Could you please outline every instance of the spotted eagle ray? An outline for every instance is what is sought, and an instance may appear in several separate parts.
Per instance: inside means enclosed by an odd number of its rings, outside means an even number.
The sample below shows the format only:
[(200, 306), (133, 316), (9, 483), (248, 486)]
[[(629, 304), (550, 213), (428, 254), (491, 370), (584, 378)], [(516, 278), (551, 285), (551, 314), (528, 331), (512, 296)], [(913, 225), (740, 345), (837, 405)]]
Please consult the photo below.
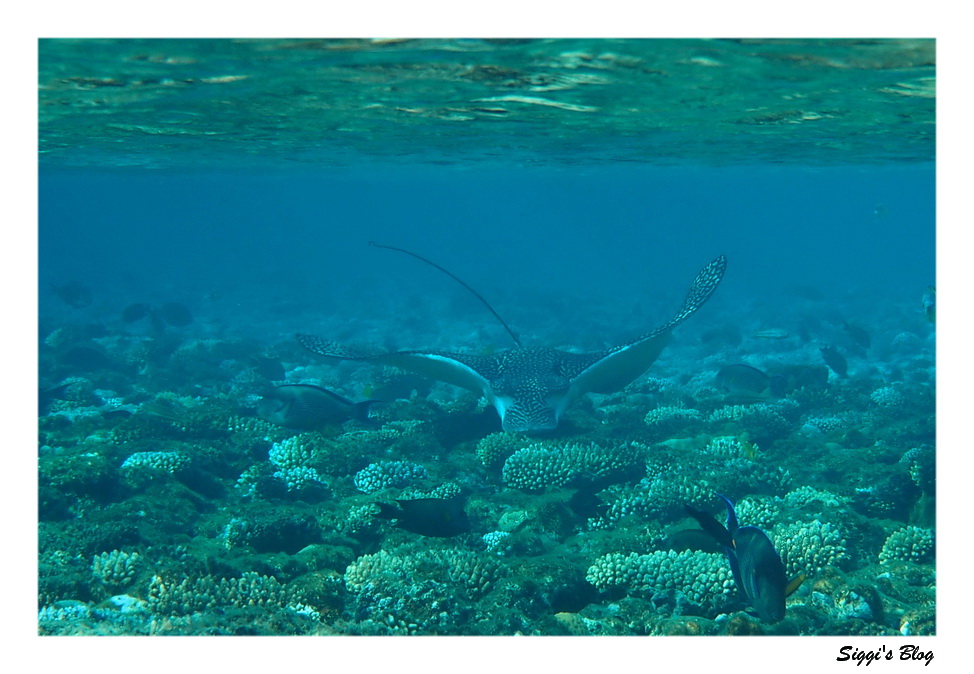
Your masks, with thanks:
[(547, 347), (523, 347), (510, 329), (518, 346), (492, 355), (482, 355), (428, 350), (382, 351), (344, 346), (312, 335), (298, 334), (297, 339), (305, 348), (325, 357), (389, 365), (470, 390), (483, 396), (497, 410), (504, 431), (532, 432), (549, 431), (556, 428), (563, 413), (575, 399), (586, 393), (613, 393), (619, 391), (644, 373), (657, 358), (669, 339), (671, 331), (698, 310), (713, 294), (722, 278), (726, 267), (726, 258), (722, 254), (700, 271), (690, 288), (683, 308), (665, 324), (628, 342), (597, 352), (575, 353)]

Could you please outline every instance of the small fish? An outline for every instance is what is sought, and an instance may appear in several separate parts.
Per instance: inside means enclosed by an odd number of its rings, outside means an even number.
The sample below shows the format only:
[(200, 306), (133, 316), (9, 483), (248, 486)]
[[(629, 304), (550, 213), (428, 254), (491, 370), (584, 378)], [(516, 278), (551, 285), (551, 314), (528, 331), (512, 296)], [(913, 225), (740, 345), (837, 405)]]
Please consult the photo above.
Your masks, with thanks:
[(446, 499), (440, 498), (428, 498), (405, 500), (397, 500), (395, 505), (380, 502), (376, 504), (381, 511), (374, 516), (383, 519), (397, 520), (397, 526), (407, 531), (430, 537), (451, 537), (470, 531), (470, 522), (463, 508), (466, 498), (463, 494)]
[(369, 419), (371, 405), (380, 401), (371, 399), (355, 403), (323, 387), (306, 384), (286, 384), (277, 387), (266, 393), (258, 403), (256, 411), (260, 418), (271, 423), (293, 429), (307, 431), (320, 429), (330, 425), (342, 423), (350, 419), (365, 421)]
[(772, 380), (770, 376), (757, 368), (744, 364), (733, 364), (722, 367), (715, 376), (715, 382), (719, 388), (726, 392), (729, 397), (746, 402), (770, 399)]
[(923, 295), (921, 300), (923, 313), (931, 324), (935, 324), (936, 318), (936, 287), (931, 285)]
[(72, 282), (60, 285), (52, 285), (51, 289), (53, 293), (68, 305), (74, 308), (82, 308), (92, 304), (92, 293), (88, 288), (76, 283)]
[(271, 381), (280, 381), (284, 380), (286, 376), (286, 372), (280, 360), (261, 356), (255, 356), (251, 358), (253, 366), (258, 374)]
[(819, 349), (823, 359), (827, 366), (834, 372), (841, 377), (847, 377), (848, 365), (846, 358), (840, 353), (836, 347), (832, 345), (828, 345)]
[(127, 306), (123, 311), (121, 316), (123, 323), (132, 323), (140, 320), (149, 315), (151, 308), (148, 304), (142, 303), (138, 303)]
[(38, 416), (42, 416), (46, 414), (52, 402), (56, 400), (65, 400), (67, 392), (72, 383), (71, 381), (48, 389), (39, 389), (38, 400)]
[(773, 395), (780, 397), (799, 389), (806, 388), (812, 390), (824, 390), (827, 386), (829, 369), (823, 365), (787, 365), (777, 367), (769, 373), (771, 377), (770, 389)]
[(843, 329), (856, 344), (864, 349), (869, 349), (871, 344), (871, 336), (866, 330), (859, 326), (853, 325), (843, 320)]
[(739, 526), (733, 502), (721, 494), (716, 495), (724, 501), (727, 512), (727, 527), (722, 526), (713, 516), (685, 505), (687, 512), (700, 524), (701, 528), (722, 545), (731, 568), (735, 582), (760, 619), (773, 623), (782, 620), (785, 614), (785, 599), (800, 586), (806, 575), (802, 574), (789, 582), (782, 562), (771, 540), (765, 532), (754, 526)]
[(776, 340), (781, 340), (789, 338), (790, 334), (784, 330), (776, 329), (764, 329), (753, 334), (753, 337), (761, 339)]

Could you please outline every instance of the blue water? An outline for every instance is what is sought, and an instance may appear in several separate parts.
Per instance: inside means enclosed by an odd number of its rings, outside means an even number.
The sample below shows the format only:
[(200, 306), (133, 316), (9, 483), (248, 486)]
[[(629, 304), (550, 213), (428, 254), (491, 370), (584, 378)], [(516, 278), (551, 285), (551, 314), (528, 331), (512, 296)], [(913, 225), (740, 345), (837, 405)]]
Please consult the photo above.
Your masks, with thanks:
[[(366, 246), (371, 241), (412, 249), (451, 269), (484, 294), (515, 304), (522, 289), (568, 297), (634, 298), (681, 291), (686, 279), (715, 254), (725, 253), (731, 262), (721, 299), (787, 303), (793, 287), (813, 287), (835, 302), (853, 301), (856, 311), (888, 301), (913, 301), (934, 281), (934, 171), (931, 164), (884, 167), (602, 167), (571, 169), (519, 168), (500, 170), (418, 167), (180, 173), (172, 171), (42, 170), (40, 202), (40, 286), (80, 281), (92, 287), (105, 312), (141, 298), (167, 297), (201, 310), (204, 294), (226, 296), (243, 312), (259, 318), (262, 304), (283, 301), (323, 309), (337, 295), (367, 304), (409, 291), (431, 295), (463, 294), (459, 288), (413, 260)], [(42, 310), (58, 302), (42, 291)]]

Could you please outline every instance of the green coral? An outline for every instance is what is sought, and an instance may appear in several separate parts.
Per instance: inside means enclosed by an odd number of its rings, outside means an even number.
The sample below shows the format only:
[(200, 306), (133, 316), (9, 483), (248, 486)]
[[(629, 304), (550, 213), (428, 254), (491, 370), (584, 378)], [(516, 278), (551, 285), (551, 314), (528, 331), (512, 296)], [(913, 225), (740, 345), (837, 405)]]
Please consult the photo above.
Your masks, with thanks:
[(499, 466), (516, 451), (524, 447), (525, 443), (523, 434), (512, 432), (502, 431), (489, 434), (478, 442), (476, 448), (476, 454), (478, 458), (485, 467), (491, 468)]
[(933, 560), (935, 543), (933, 530), (914, 526), (906, 526), (895, 531), (887, 538), (879, 554), (879, 562), (885, 564), (895, 561), (902, 561), (918, 563), (925, 563)]
[(789, 576), (805, 573), (810, 576), (819, 576), (829, 567), (833, 566), (841, 568), (849, 558), (846, 548), (846, 542), (836, 527), (831, 524), (815, 520), (778, 526), (773, 529), (771, 537)]
[(505, 461), (502, 471), (502, 480), (511, 487), (528, 490), (538, 490), (565, 486), (579, 478), (601, 478), (632, 469), (639, 463), (643, 455), (643, 448), (635, 444), (624, 444), (608, 449), (593, 443), (587, 444), (542, 442), (530, 445), (516, 452)]
[(713, 616), (722, 611), (729, 603), (734, 585), (731, 571), (723, 555), (689, 550), (678, 552), (670, 550), (643, 554), (632, 553), (628, 555), (613, 552), (599, 558), (587, 569), (586, 580), (600, 590), (618, 587), (622, 588), (631, 596), (643, 596), (658, 601), (664, 598), (672, 608), (679, 608), (683, 613), (686, 604)]
[(148, 609), (153, 613), (162, 616), (182, 616), (214, 609), (257, 607), (261, 608), (284, 607), (294, 599), (291, 592), (273, 577), (247, 571), (238, 578), (216, 578), (210, 575), (196, 578), (185, 578), (178, 582), (154, 576), (149, 584), (147, 600)]

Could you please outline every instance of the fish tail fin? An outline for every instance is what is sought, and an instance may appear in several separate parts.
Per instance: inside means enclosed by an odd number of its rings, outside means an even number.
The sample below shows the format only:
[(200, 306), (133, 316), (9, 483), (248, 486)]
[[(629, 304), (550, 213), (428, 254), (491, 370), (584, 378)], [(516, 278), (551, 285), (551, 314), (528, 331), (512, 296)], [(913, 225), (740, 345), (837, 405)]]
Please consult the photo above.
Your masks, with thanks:
[(801, 573), (794, 578), (786, 585), (785, 592), (785, 596), (787, 597), (794, 593), (801, 585), (807, 577), (805, 573)]
[(723, 278), (727, 263), (725, 255), (720, 255), (700, 271), (691, 285), (683, 307), (669, 322), (662, 330), (672, 329), (687, 319), (708, 301), (715, 291)]
[(727, 548), (733, 548), (733, 540), (730, 531), (716, 520), (713, 516), (688, 505), (684, 505), (685, 511), (696, 520), (703, 530), (714, 538), (719, 543)]
[(739, 527), (739, 523), (736, 514), (734, 502), (726, 496), (718, 493), (716, 495), (722, 500), (724, 501), (727, 514), (727, 529), (732, 533)]

